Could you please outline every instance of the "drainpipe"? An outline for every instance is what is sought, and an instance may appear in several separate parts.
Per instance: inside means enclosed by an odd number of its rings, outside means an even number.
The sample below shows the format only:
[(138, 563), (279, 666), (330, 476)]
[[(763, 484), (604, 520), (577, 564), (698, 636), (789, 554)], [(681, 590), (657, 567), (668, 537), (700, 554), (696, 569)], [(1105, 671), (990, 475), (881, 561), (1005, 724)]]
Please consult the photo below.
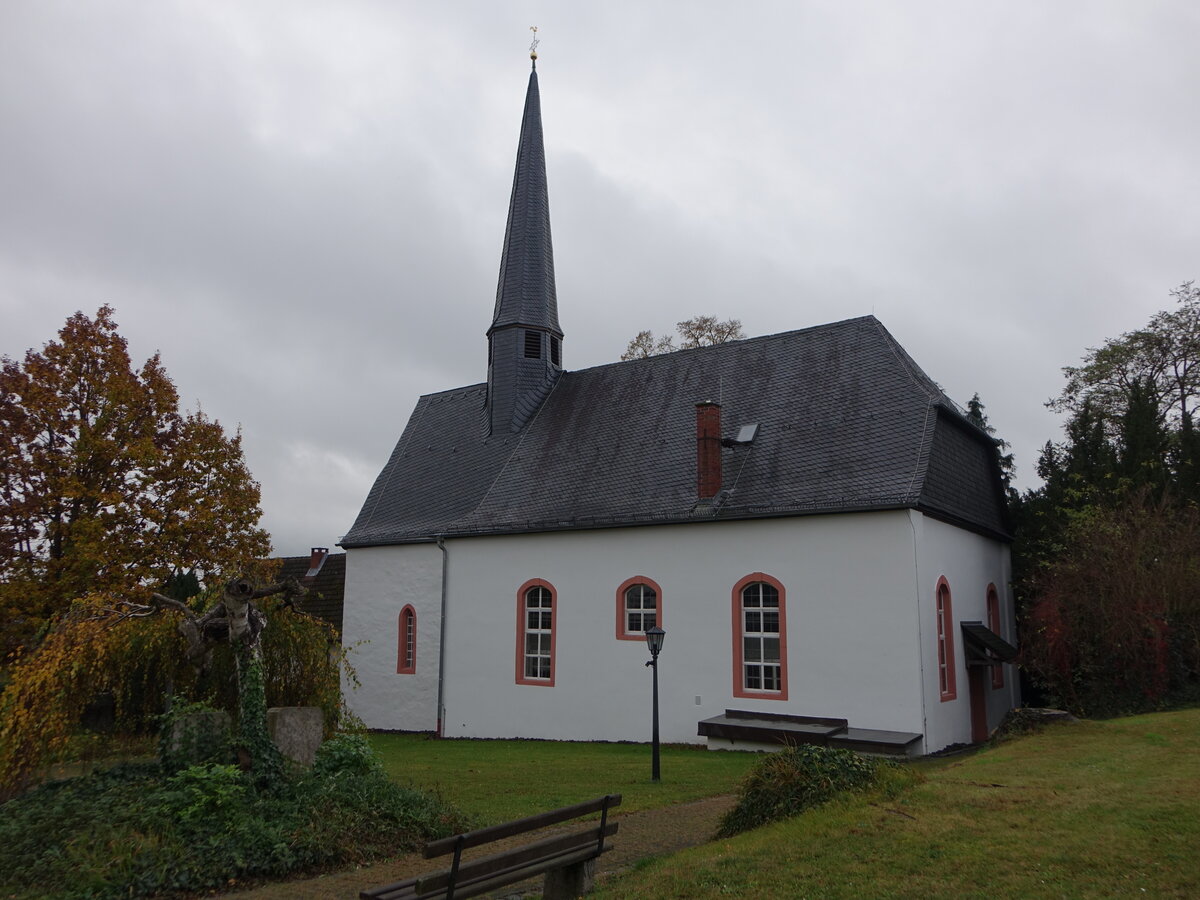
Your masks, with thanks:
[(915, 521), (917, 511), (910, 509), (906, 511), (912, 537), (913, 551), (915, 595), (917, 599), (916, 612), (919, 670), (922, 725), (924, 748), (928, 753), (929, 741), (925, 675), (925, 648), (923, 642), (923, 630), (921, 625), (923, 604), (922, 589), (920, 575), (919, 543)]
[(436, 732), (438, 738), (443, 737), (444, 713), (444, 693), (446, 634), (447, 588), (448, 560), (448, 551), (444, 543), (443, 536), (439, 535), (436, 539), (437, 546), (442, 553), (442, 564), (439, 645), (437, 711), (437, 719)]

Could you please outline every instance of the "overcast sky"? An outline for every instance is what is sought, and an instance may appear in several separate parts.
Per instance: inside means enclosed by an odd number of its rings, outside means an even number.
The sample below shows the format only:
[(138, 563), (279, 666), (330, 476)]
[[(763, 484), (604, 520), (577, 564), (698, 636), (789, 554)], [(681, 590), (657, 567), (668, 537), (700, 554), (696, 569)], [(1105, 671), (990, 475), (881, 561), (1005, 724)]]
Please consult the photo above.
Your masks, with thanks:
[(52, 338), (70, 313), (111, 304), (137, 363), (158, 350), (185, 403), (241, 430), (277, 554), (299, 555), (344, 535), (421, 394), (485, 380), (486, 347), (528, 68), (529, 24), (540, 26), (539, 68), (565, 365), (572, 370), (616, 360), (636, 331), (670, 332), (678, 320), (702, 313), (741, 319), (748, 336), (773, 333), (873, 313), (957, 403), (980, 392), (994, 426), (1014, 447), (1021, 486), (1033, 486), (1037, 451), (1062, 425), (1043, 405), (1087, 347), (1136, 327), (1170, 304), (1169, 289), (1200, 276), (1200, 8), (1194, 0), (939, 2), (471, 2), (3, 0), (0, 4), (0, 352), (14, 358)]

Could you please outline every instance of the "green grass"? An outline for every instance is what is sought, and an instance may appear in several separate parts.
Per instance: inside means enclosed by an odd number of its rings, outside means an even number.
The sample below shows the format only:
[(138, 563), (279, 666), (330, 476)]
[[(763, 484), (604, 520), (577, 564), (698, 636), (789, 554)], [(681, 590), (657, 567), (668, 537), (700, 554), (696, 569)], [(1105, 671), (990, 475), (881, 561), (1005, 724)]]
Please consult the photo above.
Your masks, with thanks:
[(419, 735), (372, 734), (371, 744), (381, 757), (389, 774), (400, 783), (439, 793), (443, 799), (488, 824), (523, 817), (611, 793), (623, 796), (622, 813), (670, 805), (732, 792), (757, 759), (757, 754), (709, 751), (695, 746), (664, 746), (661, 750), (662, 782), (650, 782), (651, 757), (648, 746), (632, 744), (602, 744), (525, 740), (437, 740)]
[(917, 766), (927, 780), (897, 796), (848, 797), (794, 819), (690, 850), (631, 872), (606, 885), (597, 897), (693, 898), (726, 897), (925, 897), (1200, 897), (1200, 711), (1196, 709), (1057, 727), (964, 757), (930, 761)]

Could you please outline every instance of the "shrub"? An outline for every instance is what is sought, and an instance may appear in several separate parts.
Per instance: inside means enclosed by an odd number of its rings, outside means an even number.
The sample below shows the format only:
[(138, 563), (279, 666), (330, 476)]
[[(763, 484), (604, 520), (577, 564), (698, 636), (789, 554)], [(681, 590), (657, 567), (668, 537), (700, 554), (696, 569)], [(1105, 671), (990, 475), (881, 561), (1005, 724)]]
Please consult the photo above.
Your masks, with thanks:
[(225, 890), (234, 881), (269, 878), (391, 856), (470, 827), (467, 819), (432, 796), (395, 785), (380, 770), (345, 778), (345, 770), (286, 776), (269, 790), (256, 790), (253, 779), (233, 766), (210, 764), (191, 766), (167, 776), (156, 763), (120, 766), (103, 773), (45, 784), (0, 806), (0, 896), (23, 900), (144, 897)]
[(332, 775), (342, 773), (354, 775), (366, 775), (383, 772), (383, 765), (364, 735), (340, 733), (322, 743), (316, 753), (314, 764), (314, 773), (320, 775)]
[(894, 764), (861, 756), (849, 750), (810, 745), (799, 745), (765, 756), (740, 784), (738, 803), (722, 818), (717, 837), (728, 837), (764, 824), (784, 819), (825, 803), (842, 793), (863, 790), (878, 784), (883, 769), (896, 768)]
[(237, 766), (208, 763), (189, 767), (167, 778), (155, 811), (170, 819), (175, 819), (187, 825), (204, 820), (211, 824), (220, 824), (228, 821), (247, 805), (248, 785), (243, 773)]

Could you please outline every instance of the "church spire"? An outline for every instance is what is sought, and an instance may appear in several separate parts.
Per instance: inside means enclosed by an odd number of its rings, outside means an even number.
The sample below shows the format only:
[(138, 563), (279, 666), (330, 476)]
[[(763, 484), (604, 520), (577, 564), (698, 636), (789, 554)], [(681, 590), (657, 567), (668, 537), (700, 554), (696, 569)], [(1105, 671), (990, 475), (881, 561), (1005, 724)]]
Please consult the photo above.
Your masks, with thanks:
[(561, 342), (563, 335), (558, 318), (536, 59), (536, 40), (530, 54), (534, 61), (528, 84), (505, 234), (493, 320), (487, 334), (489, 343), (488, 409), (492, 434), (519, 430), (538, 407), (561, 370)]

